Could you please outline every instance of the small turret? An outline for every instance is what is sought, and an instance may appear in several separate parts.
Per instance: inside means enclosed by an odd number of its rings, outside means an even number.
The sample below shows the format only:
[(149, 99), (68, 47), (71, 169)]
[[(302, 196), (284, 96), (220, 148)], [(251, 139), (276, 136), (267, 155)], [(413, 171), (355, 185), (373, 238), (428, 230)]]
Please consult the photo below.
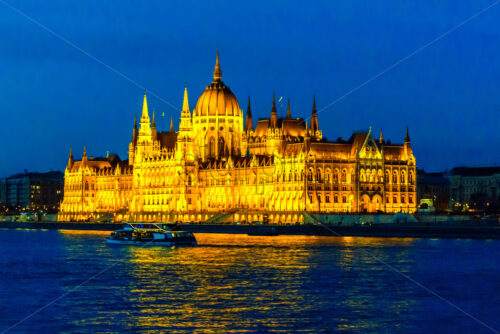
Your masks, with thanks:
[(410, 139), (408, 126), (407, 125), (406, 131), (404, 145), (404, 152), (407, 159), (410, 159), (413, 155)]
[(251, 110), (250, 97), (248, 97), (248, 103), (246, 116), (245, 125), (245, 130), (248, 134), (251, 131), (253, 131), (253, 123), (252, 119)]
[(134, 116), (134, 123), (132, 139), (132, 144), (135, 146), (137, 143), (138, 128), (137, 125), (137, 118), (135, 114)]
[(170, 133), (174, 133), (175, 132), (173, 122), (173, 118), (171, 115), (170, 126), (170, 130), (169, 128)]
[(88, 159), (87, 156), (86, 147), (84, 146), (82, 158), (82, 163), (86, 163)]
[(383, 144), (384, 142), (383, 134), (383, 130), (381, 129), (379, 140), (379, 144)]
[(153, 109), (152, 120), (152, 126), (151, 128), (152, 132), (152, 136), (154, 140), (157, 140), (157, 133), (155, 117), (155, 112)]
[(275, 99), (275, 95), (273, 92), (273, 100), (271, 113), (270, 124), (271, 128), (277, 128), (278, 122), (276, 107)]
[(288, 99), (287, 111), (286, 118), (287, 119), (291, 119), (292, 117), (291, 118), (290, 103), (290, 99)]

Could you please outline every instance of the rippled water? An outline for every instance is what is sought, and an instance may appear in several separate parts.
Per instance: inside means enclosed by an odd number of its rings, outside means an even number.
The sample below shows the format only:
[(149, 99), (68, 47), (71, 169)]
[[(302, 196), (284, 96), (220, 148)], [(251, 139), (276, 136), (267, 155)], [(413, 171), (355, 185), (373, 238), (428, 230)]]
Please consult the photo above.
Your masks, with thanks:
[[(500, 329), (500, 267), (500, 241), (393, 238), (311, 237), (305, 236), (251, 237), (244, 235), (223, 235), (197, 234), (200, 247), (168, 249), (156, 247), (109, 245), (104, 242), (107, 232), (48, 231), (32, 230), (0, 230), (0, 333), (49, 303), (54, 302), (14, 327), (8, 332), (170, 332), (174, 333), (319, 332), (397, 332), (434, 333), (455, 332), (488, 333), (489, 329), (388, 267), (392, 266), (493, 328)], [(79, 284), (93, 278), (75, 289)]]

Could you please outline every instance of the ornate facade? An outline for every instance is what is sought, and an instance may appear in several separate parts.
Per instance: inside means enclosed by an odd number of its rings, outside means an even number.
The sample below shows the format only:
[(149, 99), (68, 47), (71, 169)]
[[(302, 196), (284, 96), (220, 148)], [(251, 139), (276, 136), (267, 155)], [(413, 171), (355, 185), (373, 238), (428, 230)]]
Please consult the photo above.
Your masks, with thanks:
[(186, 87), (180, 119), (179, 131), (175, 132), (172, 121), (169, 132), (158, 132), (153, 111), (151, 120), (145, 94), (140, 122), (134, 121), (132, 139), (129, 145), (129, 160), (122, 161), (115, 155), (100, 159), (88, 158), (85, 151), (81, 161), (75, 161), (71, 152), (65, 174), (64, 199), (60, 207), (59, 220), (88, 220), (112, 218), (116, 221), (124, 220), (147, 221), (206, 221), (210, 220), (292, 222), (303, 221), (302, 212), (342, 213), (379, 212), (415, 212), (417, 207), (416, 188), (416, 164), (407, 130), (404, 144), (396, 145), (384, 140), (381, 132), (379, 140), (374, 138), (371, 131), (354, 133), (349, 140), (328, 141), (323, 137), (314, 100), (310, 122), (292, 116), (289, 103), (286, 118), (278, 118), (274, 96), (269, 119), (259, 119), (254, 126), (249, 99), (245, 117), (235, 96), (223, 82), (218, 54), (212, 82), (200, 96), (194, 109), (190, 109)]

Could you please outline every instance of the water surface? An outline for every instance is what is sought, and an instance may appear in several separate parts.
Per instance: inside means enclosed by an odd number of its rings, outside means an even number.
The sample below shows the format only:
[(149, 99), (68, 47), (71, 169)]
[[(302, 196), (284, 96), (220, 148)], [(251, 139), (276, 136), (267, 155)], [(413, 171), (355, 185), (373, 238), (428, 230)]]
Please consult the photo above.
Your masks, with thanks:
[(280, 333), (301, 332), (305, 333), (334, 332), (490, 333), (487, 328), (390, 268), (400, 271), (493, 328), (500, 329), (500, 267), (500, 241), (485, 240), (289, 236), (267, 237), (251, 237), (244, 235), (198, 234), (199, 247), (181, 248), (142, 247), (105, 244), (104, 239), (109, 232), (18, 230), (0, 229), (0, 333), (49, 303), (54, 302), (8, 332), (138, 332), (151, 333), (162, 331), (177, 333), (246, 333), (259, 332)]

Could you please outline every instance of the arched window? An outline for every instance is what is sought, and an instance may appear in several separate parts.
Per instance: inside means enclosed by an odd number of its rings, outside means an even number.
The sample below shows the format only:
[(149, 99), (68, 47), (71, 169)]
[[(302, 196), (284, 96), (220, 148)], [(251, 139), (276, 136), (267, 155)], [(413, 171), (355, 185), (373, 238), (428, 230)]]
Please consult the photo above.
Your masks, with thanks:
[(364, 169), (361, 169), (360, 172), (360, 180), (361, 182), (365, 182), (366, 180), (365, 172)]
[(413, 184), (413, 172), (410, 171), (408, 177), (408, 182), (411, 184)]
[(307, 179), (308, 181), (312, 181), (313, 179), (313, 173), (312, 169), (309, 169), (308, 172)]
[(405, 173), (403, 170), (401, 173), (401, 183), (404, 184), (405, 184)]
[(393, 184), (397, 184), (398, 183), (398, 179), (397, 172), (395, 169), (393, 172)]
[(331, 180), (331, 171), (330, 169), (326, 169), (325, 176), (325, 180), (328, 184)]
[(224, 156), (225, 154), (225, 142), (223, 137), (222, 136), (219, 140), (219, 156)]
[(333, 181), (334, 183), (338, 183), (339, 177), (339, 171), (340, 170), (336, 169), (334, 171), (333, 177)]
[(347, 173), (346, 169), (343, 169), (342, 171), (341, 182), (344, 183), (347, 181)]
[(385, 173), (385, 178), (386, 182), (387, 182), (389, 183), (391, 179), (390, 178), (390, 174), (389, 170), (386, 170)]
[(209, 141), (209, 149), (208, 156), (210, 157), (214, 157), (215, 155), (215, 140), (212, 136)]
[(317, 180), (318, 182), (322, 182), (322, 172), (321, 168), (318, 168), (317, 171)]
[(89, 185), (87, 180), (85, 183), (85, 190), (88, 191), (89, 189)]

